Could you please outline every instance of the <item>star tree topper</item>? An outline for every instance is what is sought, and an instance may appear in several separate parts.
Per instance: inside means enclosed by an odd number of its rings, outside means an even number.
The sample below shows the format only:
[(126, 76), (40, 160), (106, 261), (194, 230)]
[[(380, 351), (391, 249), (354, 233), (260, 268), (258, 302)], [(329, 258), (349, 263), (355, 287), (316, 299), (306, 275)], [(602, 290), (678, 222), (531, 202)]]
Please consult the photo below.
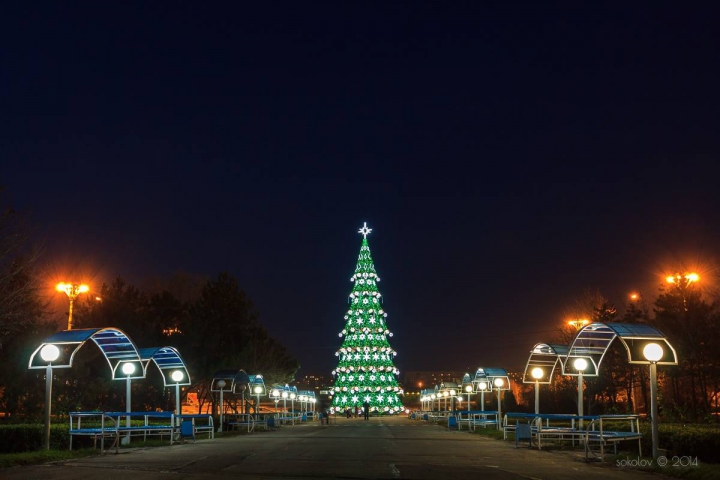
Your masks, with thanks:
[(368, 228), (366, 222), (364, 222), (364, 224), (362, 228), (358, 231), (359, 233), (363, 234), (364, 238), (366, 238), (368, 234), (372, 233), (372, 229)]

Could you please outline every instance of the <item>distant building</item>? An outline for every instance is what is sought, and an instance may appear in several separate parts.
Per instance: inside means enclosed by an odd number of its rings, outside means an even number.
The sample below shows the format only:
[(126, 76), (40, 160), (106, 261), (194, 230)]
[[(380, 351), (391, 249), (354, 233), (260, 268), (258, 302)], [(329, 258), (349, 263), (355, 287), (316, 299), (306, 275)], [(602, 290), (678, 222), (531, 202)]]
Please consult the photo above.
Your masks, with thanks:
[(309, 374), (296, 380), (295, 385), (301, 390), (312, 390), (317, 392), (323, 389), (327, 389), (331, 386), (333, 381), (332, 376), (328, 375)]
[(446, 381), (450, 381), (460, 383), (463, 377), (466, 372), (452, 371), (405, 371), (401, 378), (401, 382), (406, 393), (411, 392), (415, 392), (427, 388), (431, 388)]

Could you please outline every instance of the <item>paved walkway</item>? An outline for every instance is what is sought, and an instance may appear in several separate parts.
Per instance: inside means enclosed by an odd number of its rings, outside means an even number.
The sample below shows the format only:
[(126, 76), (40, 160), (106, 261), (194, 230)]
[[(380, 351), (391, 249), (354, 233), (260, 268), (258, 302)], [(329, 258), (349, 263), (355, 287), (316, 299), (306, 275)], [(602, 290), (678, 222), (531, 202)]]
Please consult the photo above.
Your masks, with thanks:
[(514, 444), (472, 435), (467, 432), (448, 431), (441, 427), (401, 417), (392, 418), (350, 419), (333, 419), (331, 426), (320, 426), (316, 423), (286, 427), (276, 431), (256, 433), (156, 448), (132, 449), (117, 455), (112, 453), (55, 464), (0, 470), (0, 478), (11, 480), (32, 478), (46, 480), (65, 479), (141, 480), (161, 478), (175, 479), (234, 478), (290, 479), (327, 478), (366, 479), (453, 479), (466, 480), (525, 479), (572, 480), (615, 479), (621, 480), (656, 479), (660, 477), (613, 465), (586, 464), (579, 453), (537, 451), (526, 448), (515, 449)]

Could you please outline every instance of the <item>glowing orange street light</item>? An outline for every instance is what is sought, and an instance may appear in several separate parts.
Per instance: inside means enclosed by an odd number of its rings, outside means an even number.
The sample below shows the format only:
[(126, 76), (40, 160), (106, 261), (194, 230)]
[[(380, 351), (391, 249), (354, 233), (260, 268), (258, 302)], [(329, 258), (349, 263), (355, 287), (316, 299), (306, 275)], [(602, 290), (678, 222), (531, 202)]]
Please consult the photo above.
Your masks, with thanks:
[(629, 297), (631, 301), (637, 301), (640, 299), (640, 295), (637, 293), (634, 292), (629, 294)]
[(684, 286), (688, 286), (692, 283), (699, 281), (699, 275), (694, 272), (690, 272), (683, 275), (678, 274), (674, 275), (670, 275), (666, 277), (666, 282), (670, 284), (675, 284), (679, 286), (684, 282), (686, 282)]
[(591, 322), (587, 319), (574, 319), (576, 320), (571, 320), (567, 321), (568, 325), (572, 326), (578, 331), (584, 327), (586, 325), (590, 323)]
[(84, 284), (79, 285), (60, 282), (56, 287), (57, 291), (66, 293), (70, 301), (69, 305), (69, 309), (68, 322), (67, 330), (72, 330), (72, 320), (73, 304), (75, 299), (79, 294), (89, 292), (89, 286)]

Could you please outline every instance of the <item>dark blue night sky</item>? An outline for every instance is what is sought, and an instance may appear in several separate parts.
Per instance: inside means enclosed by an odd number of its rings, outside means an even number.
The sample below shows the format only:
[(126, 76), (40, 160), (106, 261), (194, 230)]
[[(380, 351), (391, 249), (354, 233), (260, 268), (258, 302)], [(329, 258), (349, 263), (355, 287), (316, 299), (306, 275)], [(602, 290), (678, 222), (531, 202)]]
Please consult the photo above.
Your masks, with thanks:
[(471, 2), (126, 2), (4, 3), (0, 31), (0, 182), (13, 205), (30, 216), (47, 248), (47, 259), (58, 278), (75, 271), (96, 285), (120, 275), (134, 282), (179, 271), (211, 276), (225, 270), (235, 275), (256, 304), (265, 325), (302, 361), (302, 373), (328, 373), (333, 367), (361, 236), (356, 233), (365, 220), (374, 231), (369, 237), (400, 370), (523, 366), (532, 345), (549, 339), (562, 320), (563, 309), (587, 288), (598, 287), (621, 308), (630, 289), (653, 297), (665, 269), (700, 268), (711, 285), (719, 249), (720, 67), (717, 7), (666, 2), (539, 3)]

